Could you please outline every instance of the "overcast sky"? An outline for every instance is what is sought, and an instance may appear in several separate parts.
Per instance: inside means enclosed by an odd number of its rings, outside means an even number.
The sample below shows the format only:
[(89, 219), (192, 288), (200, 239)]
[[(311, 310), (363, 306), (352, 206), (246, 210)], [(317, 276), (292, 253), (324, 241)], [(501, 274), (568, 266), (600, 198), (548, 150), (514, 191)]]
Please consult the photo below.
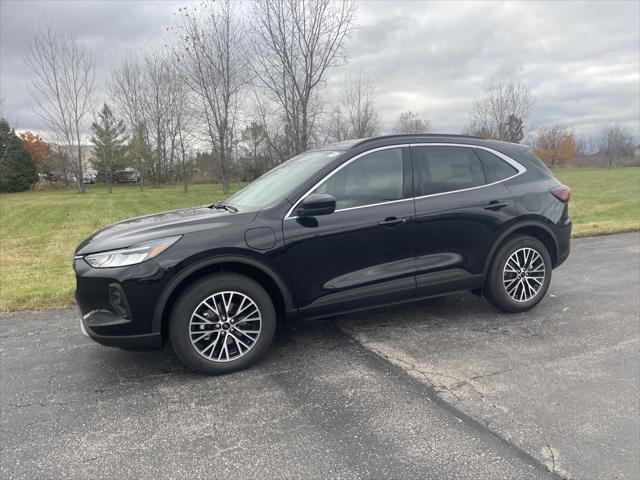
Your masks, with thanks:
[[(346, 70), (366, 70), (377, 77), (379, 93), (378, 108), (383, 129), (390, 129), (400, 111), (411, 109), (429, 119), (437, 132), (460, 133), (467, 124), (470, 104), (486, 79), (516, 76), (529, 83), (537, 100), (527, 124), (531, 127), (540, 127), (559, 122), (573, 124), (579, 135), (594, 135), (603, 123), (620, 123), (630, 129), (636, 137), (640, 136), (640, 1), (633, 1), (540, 2), (427, 2), (367, 1), (358, 3), (357, 30), (347, 43), (348, 65), (333, 70), (328, 79), (326, 95), (330, 98), (341, 83)], [(96, 57), (97, 77), (101, 86), (111, 69), (127, 52), (162, 47), (162, 37), (175, 12), (189, 1), (28, 1), (0, 0), (0, 93), (3, 115), (19, 129), (41, 131), (44, 127), (32, 111), (26, 85), (29, 74), (24, 62), (31, 26), (46, 16), (59, 29), (75, 29), (81, 42), (93, 51)]]

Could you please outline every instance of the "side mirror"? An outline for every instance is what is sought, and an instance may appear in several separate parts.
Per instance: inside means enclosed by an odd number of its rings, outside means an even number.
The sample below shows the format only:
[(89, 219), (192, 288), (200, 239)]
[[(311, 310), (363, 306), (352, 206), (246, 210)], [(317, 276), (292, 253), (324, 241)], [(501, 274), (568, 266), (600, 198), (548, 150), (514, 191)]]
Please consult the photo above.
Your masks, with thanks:
[(331, 214), (335, 211), (336, 205), (336, 199), (332, 195), (326, 194), (314, 193), (305, 198), (297, 209), (297, 215), (301, 217), (307, 217)]

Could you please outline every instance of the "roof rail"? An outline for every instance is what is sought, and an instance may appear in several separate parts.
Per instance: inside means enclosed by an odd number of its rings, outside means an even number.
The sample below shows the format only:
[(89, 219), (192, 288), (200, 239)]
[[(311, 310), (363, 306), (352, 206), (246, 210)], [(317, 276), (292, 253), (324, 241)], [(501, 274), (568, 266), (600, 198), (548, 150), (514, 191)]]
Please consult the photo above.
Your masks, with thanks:
[(469, 135), (457, 134), (442, 134), (430, 133), (428, 134), (396, 134), (362, 138), (343, 141), (335, 143), (323, 145), (316, 148), (318, 150), (341, 150), (346, 151), (356, 147), (380, 140), (395, 139), (408, 139), (431, 138), (443, 138), (470, 139), (487, 141), (490, 140), (482, 137)]
[(478, 136), (458, 134), (449, 134), (427, 133), (424, 134), (396, 134), (379, 136), (360, 139), (353, 141), (351, 147), (360, 146), (360, 145), (374, 141), (396, 138), (422, 138), (426, 137), (435, 138), (454, 138), (484, 140), (488, 140)]

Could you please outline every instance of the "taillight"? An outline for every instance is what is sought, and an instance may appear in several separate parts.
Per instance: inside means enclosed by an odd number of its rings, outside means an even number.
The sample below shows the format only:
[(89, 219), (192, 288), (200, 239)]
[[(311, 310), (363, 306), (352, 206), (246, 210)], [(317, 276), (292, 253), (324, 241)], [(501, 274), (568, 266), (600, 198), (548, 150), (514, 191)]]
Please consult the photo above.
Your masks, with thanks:
[(565, 185), (561, 185), (550, 189), (550, 192), (559, 200), (564, 203), (569, 202), (570, 198), (570, 194), (571, 190), (569, 186)]

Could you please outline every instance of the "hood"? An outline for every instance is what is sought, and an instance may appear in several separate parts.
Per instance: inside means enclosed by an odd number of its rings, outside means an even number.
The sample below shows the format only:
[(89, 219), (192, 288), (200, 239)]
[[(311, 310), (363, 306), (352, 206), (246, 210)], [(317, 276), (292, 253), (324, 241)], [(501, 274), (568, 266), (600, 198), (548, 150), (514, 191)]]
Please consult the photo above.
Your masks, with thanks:
[(80, 244), (76, 250), (74, 255), (84, 255), (109, 250), (124, 248), (149, 240), (176, 235), (182, 235), (203, 230), (248, 224), (255, 218), (258, 211), (233, 213), (220, 209), (213, 209), (206, 206), (197, 207), (164, 212), (130, 219), (109, 226), (97, 232)]

